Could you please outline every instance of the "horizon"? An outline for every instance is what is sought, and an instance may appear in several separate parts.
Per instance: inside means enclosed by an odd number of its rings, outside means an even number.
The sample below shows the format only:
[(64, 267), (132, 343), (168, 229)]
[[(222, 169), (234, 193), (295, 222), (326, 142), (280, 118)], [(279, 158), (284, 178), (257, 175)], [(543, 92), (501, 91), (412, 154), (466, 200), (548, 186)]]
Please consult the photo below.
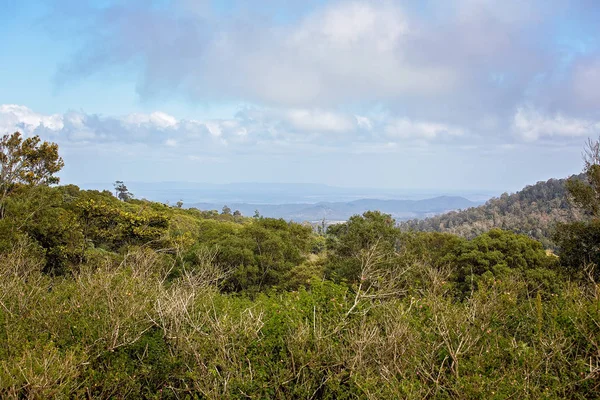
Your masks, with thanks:
[[(576, 174), (563, 177), (552, 177), (531, 182), (513, 190), (488, 189), (484, 188), (476, 189), (466, 189), (456, 188), (444, 190), (432, 187), (414, 188), (340, 186), (321, 183), (299, 182), (222, 182), (216, 183), (192, 181), (136, 181), (124, 182), (132, 190), (136, 192), (141, 189), (143, 198), (148, 200), (165, 202), (175, 202), (186, 197), (188, 202), (199, 203), (214, 203), (220, 201), (260, 205), (291, 204), (315, 204), (323, 202), (349, 202), (359, 200), (423, 200), (446, 196), (451, 197), (456, 196), (482, 204), (488, 200), (499, 197), (503, 194), (514, 194), (529, 186), (555, 179), (565, 179)], [(248, 200), (248, 193), (243, 191), (254, 186), (280, 186), (298, 189), (308, 186), (324, 189), (342, 190), (342, 193), (319, 194), (318, 192), (310, 192), (299, 197), (295, 197), (294, 193), (289, 194), (291, 200), (283, 201), (276, 197), (268, 198), (274, 194), (267, 191), (264, 201)], [(112, 191), (114, 182), (85, 182), (76, 185), (84, 189), (107, 190)], [(167, 199), (165, 195), (170, 190), (183, 190), (189, 192), (182, 196), (176, 196)], [(220, 195), (213, 190), (232, 187), (239, 190)], [(197, 199), (191, 200), (187, 196), (194, 195), (193, 190), (205, 190), (205, 193), (199, 194)], [(141, 188), (139, 186), (153, 186), (155, 193), (150, 195), (147, 187)], [(168, 188), (160, 185), (170, 185)], [(368, 191), (375, 194), (364, 193)]]
[[(512, 195), (530, 186), (540, 183), (569, 178), (563, 178), (551, 178), (530, 183), (514, 191), (474, 190), (465, 190), (461, 189), (443, 190), (432, 188), (413, 189), (403, 188), (383, 188), (345, 187), (322, 184), (305, 183), (249, 182), (211, 183), (178, 181), (156, 182), (124, 182), (135, 198), (174, 204), (178, 201), (184, 201), (185, 205), (210, 204), (283, 205), (351, 203), (363, 200), (394, 201), (410, 201), (431, 200), (441, 198), (460, 198), (481, 205), (504, 194)], [(89, 182), (76, 186), (86, 190), (114, 191), (114, 182)], [(313, 186), (315, 190), (299, 192)]]
[(425, 1), (418, 4), (402, 0), (273, 2), (162, 0), (158, 1), (70, 0), (7, 1), (0, 19), (0, 51), (13, 61), (4, 64), (0, 78), (0, 135), (16, 131), (58, 143), (66, 165), (60, 175), (62, 184), (84, 185), (88, 182), (153, 182), (178, 181), (211, 184), (262, 183), (319, 184), (349, 189), (462, 191), (513, 192), (540, 181), (578, 174), (582, 168), (581, 153), (586, 139), (600, 133), (600, 3), (563, 0), (495, 3), (487, 0)]
[[(132, 181), (123, 183), (133, 192), (134, 197), (148, 200), (164, 202), (174, 202), (187, 198), (186, 203), (212, 203), (220, 201), (235, 203), (258, 204), (307, 204), (349, 202), (360, 200), (424, 200), (442, 197), (460, 197), (475, 202), (481, 202), (499, 196), (503, 193), (515, 193), (513, 192), (488, 190), (466, 190), (460, 189), (442, 190), (434, 188), (401, 188), (347, 187), (316, 183), (288, 182), (241, 182), (215, 183), (180, 181), (163, 181), (153, 182)], [(114, 182), (87, 182), (76, 186), (84, 189), (113, 191)], [(171, 191), (177, 191), (178, 195), (173, 195)], [(256, 200), (258, 195), (264, 200)], [(196, 196), (195, 200), (189, 197)]]

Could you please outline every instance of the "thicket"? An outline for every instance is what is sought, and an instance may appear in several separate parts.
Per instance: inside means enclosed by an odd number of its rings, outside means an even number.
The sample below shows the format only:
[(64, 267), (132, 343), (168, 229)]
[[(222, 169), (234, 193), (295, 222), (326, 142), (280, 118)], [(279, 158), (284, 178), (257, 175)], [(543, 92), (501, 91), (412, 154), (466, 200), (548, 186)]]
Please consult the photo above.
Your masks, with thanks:
[(547, 254), (542, 244), (526, 236), (495, 229), (469, 240), (452, 234), (403, 232), (389, 215), (371, 211), (316, 236), (309, 227), (281, 220), (188, 209), (135, 199), (121, 201), (108, 192), (84, 191), (72, 186), (18, 183), (12, 183), (1, 205), (4, 213), (0, 221), (0, 398), (132, 398), (177, 399), (266, 398), (596, 398), (600, 384), (600, 286), (596, 283), (595, 264), (565, 246), (566, 259)]

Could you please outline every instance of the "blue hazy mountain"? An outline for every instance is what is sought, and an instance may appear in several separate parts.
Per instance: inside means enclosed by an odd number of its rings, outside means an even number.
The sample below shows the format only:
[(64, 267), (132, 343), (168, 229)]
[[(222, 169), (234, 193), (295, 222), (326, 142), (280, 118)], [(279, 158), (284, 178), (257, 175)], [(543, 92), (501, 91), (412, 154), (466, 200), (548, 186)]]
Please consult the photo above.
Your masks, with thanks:
[[(428, 217), (454, 210), (464, 209), (482, 204), (457, 196), (440, 196), (434, 198), (418, 200), (393, 200), (363, 199), (347, 202), (320, 202), (315, 204), (305, 203), (275, 204), (232, 203), (226, 204), (233, 210), (238, 210), (244, 215), (253, 215), (256, 209), (263, 216), (268, 217), (283, 218), (287, 220), (302, 221), (317, 221), (323, 219), (330, 221), (338, 221), (347, 220), (350, 216), (372, 210), (377, 210), (390, 214), (397, 220), (403, 220)], [(206, 210), (216, 210), (220, 211), (223, 205), (219, 203), (194, 203), (186, 206)]]
[[(302, 203), (335, 202), (347, 202), (362, 199), (401, 200), (415, 200), (428, 199), (441, 196), (454, 196), (465, 197), (477, 202), (483, 202), (495, 195), (500, 194), (493, 191), (467, 191), (463, 190), (449, 191), (442, 191), (434, 189), (351, 188), (309, 183), (234, 183), (220, 184), (185, 182), (124, 182), (136, 198), (145, 198), (149, 200), (174, 203), (181, 199), (186, 204), (203, 202), (208, 203), (216, 203), (229, 202), (269, 204)], [(114, 190), (112, 183), (89, 183), (80, 185), (82, 189)]]
[[(481, 204), (493, 195), (488, 192), (471, 192), (441, 193), (435, 190), (386, 189), (376, 188), (352, 188), (338, 187), (321, 184), (291, 183), (242, 183), (218, 184), (183, 182), (125, 182), (135, 197), (172, 204), (182, 199), (185, 207), (193, 207), (205, 210), (221, 210), (224, 205), (228, 205), (232, 210), (239, 210), (244, 215), (253, 215), (256, 209), (264, 216), (282, 218), (298, 221), (335, 220), (345, 220), (351, 216), (369, 210), (378, 210), (391, 214), (398, 220), (403, 220), (433, 216), (444, 212), (472, 207)], [(112, 184), (106, 183), (80, 185), (87, 189), (112, 190)]]

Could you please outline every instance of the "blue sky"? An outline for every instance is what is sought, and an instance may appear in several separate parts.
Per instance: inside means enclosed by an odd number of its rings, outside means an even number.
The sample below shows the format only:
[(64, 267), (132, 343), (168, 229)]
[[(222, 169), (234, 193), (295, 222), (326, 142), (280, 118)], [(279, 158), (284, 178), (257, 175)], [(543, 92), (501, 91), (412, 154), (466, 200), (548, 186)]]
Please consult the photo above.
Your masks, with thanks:
[(309, 0), (210, 1), (206, 0), (54, 1), (0, 0), (0, 55), (0, 133), (18, 131), (57, 142), (67, 165), (61, 175), (63, 183), (126, 181), (267, 182), (307, 182), (346, 186), (420, 189), (513, 191), (538, 180), (566, 176), (581, 171), (581, 151), (586, 138), (600, 135), (600, 2), (589, 0), (509, 0), (341, 1)]

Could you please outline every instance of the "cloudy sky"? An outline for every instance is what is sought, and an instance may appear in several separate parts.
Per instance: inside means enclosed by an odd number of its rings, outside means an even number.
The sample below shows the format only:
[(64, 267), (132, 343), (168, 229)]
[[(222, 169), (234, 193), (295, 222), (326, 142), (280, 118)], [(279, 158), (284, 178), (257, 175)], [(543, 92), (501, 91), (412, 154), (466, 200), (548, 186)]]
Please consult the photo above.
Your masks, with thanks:
[(581, 170), (581, 151), (586, 138), (600, 135), (600, 3), (596, 0), (471, 0), (373, 1), (282, 0), (127, 0), (0, 0), (0, 134), (17, 130), (57, 142), (67, 165), (61, 175), (63, 183), (130, 181), (257, 182), (311, 182), (342, 186), (453, 190), (514, 190), (539, 180), (570, 175)]

